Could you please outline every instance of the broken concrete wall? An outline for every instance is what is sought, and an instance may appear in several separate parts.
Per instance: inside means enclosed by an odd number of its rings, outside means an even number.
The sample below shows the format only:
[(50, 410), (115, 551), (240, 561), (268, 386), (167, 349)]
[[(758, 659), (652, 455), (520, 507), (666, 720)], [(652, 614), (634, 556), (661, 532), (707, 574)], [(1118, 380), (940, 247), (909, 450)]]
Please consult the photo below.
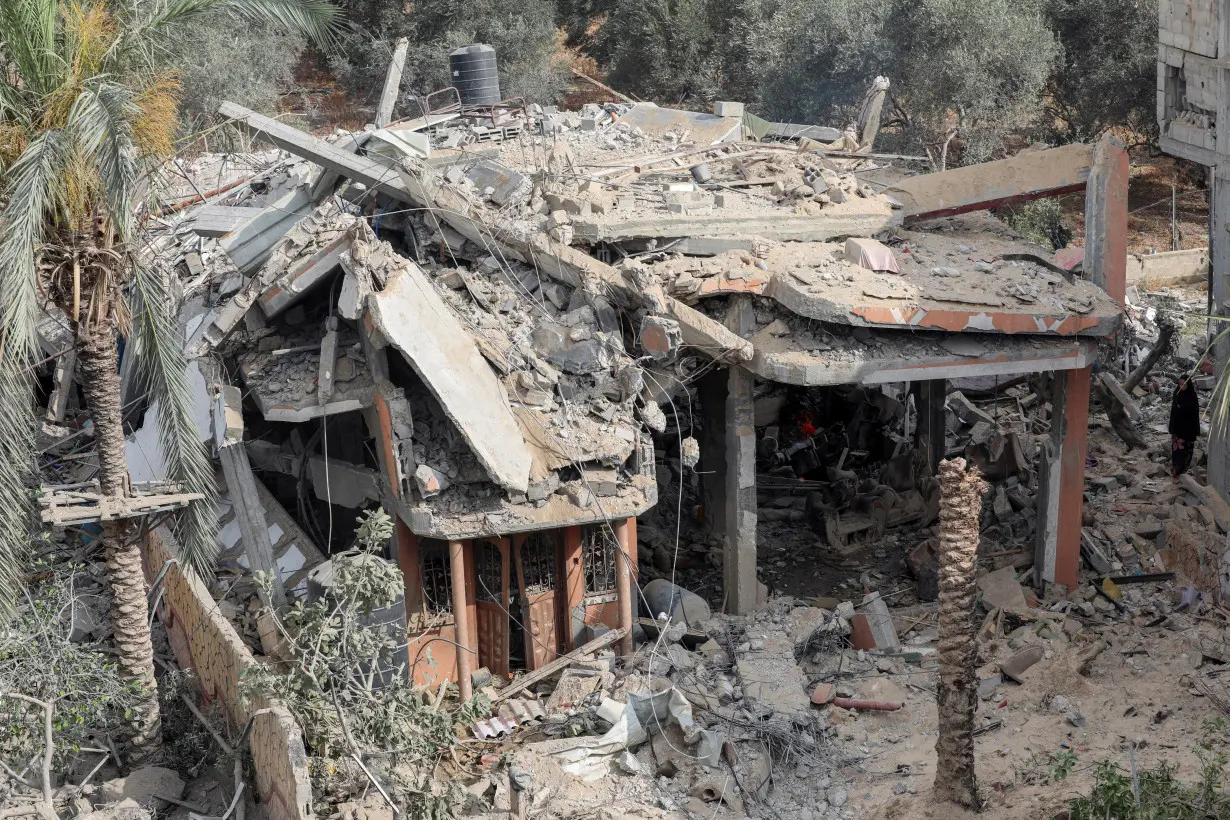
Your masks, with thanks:
[(203, 582), (171, 561), (178, 551), (172, 537), (164, 528), (149, 534), (142, 544), (144, 570), (148, 583), (160, 583), (163, 594), (157, 612), (165, 627), (179, 668), (195, 672), (205, 702), (218, 700), (232, 727), (240, 730), (254, 713), (264, 711), (254, 718), (249, 744), (256, 776), (256, 791), (270, 820), (307, 820), (313, 816), (311, 791), (301, 727), (281, 704), (270, 700), (249, 700), (246, 704), (239, 691), (239, 679), (244, 669), (258, 663), (218, 608)]

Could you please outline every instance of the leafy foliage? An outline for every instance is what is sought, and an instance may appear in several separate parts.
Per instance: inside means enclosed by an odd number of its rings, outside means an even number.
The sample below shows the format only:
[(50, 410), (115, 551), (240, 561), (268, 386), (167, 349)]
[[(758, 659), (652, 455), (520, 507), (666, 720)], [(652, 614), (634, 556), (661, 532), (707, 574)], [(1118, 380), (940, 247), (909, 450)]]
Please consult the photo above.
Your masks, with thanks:
[(1158, 32), (1158, 0), (1046, 0), (1045, 17), (1059, 39), (1062, 54), (1047, 83), (1046, 112), (1050, 120), (1045, 124), (1053, 139), (1065, 142), (1092, 141), (1111, 128), (1128, 129), (1144, 140), (1156, 139), (1156, 55)]
[(1112, 761), (1101, 761), (1095, 768), (1095, 781), (1090, 794), (1075, 798), (1069, 803), (1070, 820), (1102, 820), (1109, 817), (1119, 820), (1198, 820), (1230, 817), (1230, 795), (1226, 788), (1225, 757), (1219, 753), (1204, 758), (1200, 781), (1188, 786), (1176, 778), (1177, 768), (1164, 760), (1157, 768), (1140, 772), (1137, 785), (1133, 786), (1133, 777)]
[[(191, 399), (186, 390), (178, 322), (168, 321), (169, 304), (151, 277), (136, 276), (137, 307), (159, 305), (163, 310), (133, 310), (124, 297), (137, 227), (135, 202), (142, 172), (169, 152), (177, 124), (178, 80), (166, 67), (168, 37), (215, 11), (246, 21), (264, 21), (328, 41), (336, 21), (336, 10), (324, 0), (100, 0), (86, 4), (63, 0), (16, 0), (0, 3), (0, 60), (7, 68), (0, 75), (0, 213), (0, 297), (5, 305), (5, 325), (0, 350), (0, 502), (6, 514), (0, 517), (0, 617), (10, 612), (16, 598), (34, 519), (33, 485), (32, 372), (40, 351), (36, 330), (40, 284), (36, 264), (52, 273), (43, 284), (49, 297), (69, 305), (74, 323), (80, 298), (83, 321), (127, 332), (130, 316), (136, 323), (138, 361), (154, 399), (177, 411), (161, 434), (172, 478), (206, 497), (180, 523), (184, 562), (201, 571), (211, 564), (213, 516), (201, 513), (210, 506), (209, 466), (186, 411)], [(122, 474), (122, 465), (103, 464), (104, 473)], [(81, 273), (78, 259), (99, 260)]]
[[(403, 92), (420, 96), (453, 85), (447, 56), (456, 48), (473, 43), (487, 43), (497, 52), (502, 97), (524, 97), (528, 102), (553, 103), (569, 82), (561, 64), (554, 19), (555, 9), (551, 0), (423, 0), (414, 4), (413, 13), (407, 14), (402, 0), (353, 0), (347, 9), (354, 31), (347, 35), (332, 62), (335, 71), (361, 102), (375, 107), (396, 39), (407, 36), (410, 45), (402, 79)], [(415, 116), (419, 113), (413, 104), (398, 109), (398, 115)]]
[(217, 122), (217, 109), (224, 100), (240, 101), (247, 107), (269, 115), (274, 113), (278, 99), (294, 87), (293, 70), (306, 45), (306, 37), (267, 22), (237, 27), (233, 18), (221, 12), (213, 12), (192, 28), (175, 31), (168, 40), (169, 61), (176, 69), (183, 88), (180, 109), (181, 133), (185, 135), (196, 133)]
[[(100, 644), (70, 641), (74, 608), (88, 607), (94, 611), (105, 611), (107, 601), (94, 595), (84, 595), (79, 588), (84, 568), (78, 565), (41, 563), (29, 567), (32, 576), (41, 579), (30, 584), (13, 618), (0, 629), (0, 692), (15, 692), (46, 701), (55, 701), (54, 717), (55, 751), (58, 764), (81, 745), (97, 745), (89, 738), (117, 731), (123, 726), (128, 708), (134, 703), (137, 690), (131, 681), (124, 682), (111, 655)], [(0, 760), (19, 770), (43, 749), (42, 711), (12, 699), (0, 699)]]
[[(414, 689), (399, 656), (404, 633), (381, 622), (381, 611), (396, 602), (405, 586), (399, 569), (378, 555), (392, 533), (392, 521), (383, 510), (377, 509), (360, 516), (357, 548), (333, 557), (333, 583), (330, 595), (309, 603), (297, 602), (281, 614), (267, 609), (262, 614), (273, 619), (281, 637), (281, 667), (261, 663), (244, 670), (240, 690), (249, 699), (276, 698), (290, 710), (304, 730), (309, 754), (313, 756), (312, 776), (316, 791), (335, 795), (363, 787), (367, 780), (343, 760), (353, 753), (376, 752), (400, 799), (424, 811), (431, 801), (423, 789), (424, 776), (456, 738), (454, 725), (488, 713), (491, 704), (481, 694), (454, 715), (430, 705), (427, 694)], [(260, 583), (267, 585), (273, 581), (265, 576)]]
[(1037, 244), (1056, 250), (1066, 247), (1073, 237), (1073, 230), (1063, 213), (1060, 202), (1057, 198), (1044, 198), (1006, 209), (1000, 216), (1018, 233), (1026, 239)]

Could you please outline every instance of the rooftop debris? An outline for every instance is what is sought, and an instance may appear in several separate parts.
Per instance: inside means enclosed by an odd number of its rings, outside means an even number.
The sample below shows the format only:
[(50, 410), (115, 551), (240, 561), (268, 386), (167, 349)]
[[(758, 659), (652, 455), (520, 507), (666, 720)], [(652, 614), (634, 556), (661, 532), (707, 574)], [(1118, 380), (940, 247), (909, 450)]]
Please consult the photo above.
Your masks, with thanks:
[[(321, 139), (227, 102), (222, 111), (280, 150), (198, 158), (185, 173), (218, 180), (204, 195), (168, 186), (152, 252), (181, 279), (186, 347), (202, 380), (205, 442), (212, 408), (229, 492), (220, 503), (224, 560), (214, 591), (256, 589), (251, 545), (264, 548), (292, 608), (218, 604), (270, 661), (265, 687), (286, 686), (277, 663), (330, 660), (278, 641), (268, 619), (307, 610), (332, 624), (329, 603), (355, 561), (380, 581), (379, 614), (339, 615), (341, 626), (376, 632), (385, 668), (364, 661), (335, 703), (319, 687), (302, 703), (312, 752), (335, 767), (334, 791), (316, 796), (355, 818), (384, 806), (378, 791), (491, 813), (529, 802), (544, 816), (578, 817), (606, 805), (612, 816), (852, 816), (851, 795), (871, 794), (874, 805), (909, 796), (932, 760), (925, 751), (880, 776), (867, 767), (879, 753), (934, 733), (939, 576), (940, 457), (964, 457), (990, 482), (985, 505), (972, 518), (980, 628), (975, 642), (980, 780), (1003, 785), (981, 767), (1007, 728), (1038, 730), (1048, 743), (1100, 740), (1065, 715), (1110, 720), (1085, 687), (1114, 670), (1143, 670), (1152, 662), (1211, 668), (1188, 688), (1214, 691), (1230, 661), (1218, 576), (1228, 515), (1195, 477), (1173, 485), (1165, 475), (1166, 377), (1199, 362), (1190, 342), (1172, 351), (1153, 298), (1130, 293), (1127, 309), (991, 217), (970, 210), (1084, 186), (1092, 159), (1089, 145), (1028, 153), (974, 170), (917, 175), (865, 151), (875, 130), (874, 93), (859, 134), (835, 132), (783, 143), (784, 123), (756, 142), (739, 107), (723, 102), (713, 114), (618, 102), (568, 112), (529, 104), (444, 111)], [(1035, 454), (1056, 423), (1052, 373), (1088, 366), (1120, 325), (1125, 328), (1103, 381), (1107, 414), (1118, 406), (1146, 447), (1123, 454), (1100, 417), (1092, 429), (1087, 492), (1083, 583), (1065, 593), (1022, 586), (1035, 562), (1039, 482)], [(716, 439), (725, 437), (726, 379), (713, 369), (736, 362), (755, 375), (748, 466), (753, 480), (762, 604), (747, 616), (719, 615), (722, 536), (706, 525), (723, 516), (706, 483)], [(631, 623), (607, 624), (617, 593), (594, 589), (596, 564), (567, 577), (561, 552), (531, 565), (532, 536), (638, 518), (634, 549), (645, 601)], [(471, 660), (474, 701), (455, 701), (448, 680), (417, 688), (408, 644), (465, 645), (463, 620), (450, 611), (458, 566), (483, 583), (474, 632), (504, 630), (500, 669)], [(398, 769), (376, 723), (355, 724), (359, 690), (392, 679), (399, 724), (429, 731), (432, 754)], [(899, 385), (946, 379), (941, 429), (927, 431), (934, 461), (919, 448), (923, 395)], [(468, 568), (438, 542), (489, 543), (498, 569)], [(376, 544), (348, 513), (377, 503), (396, 516)], [(79, 425), (63, 389), (49, 399), (49, 424)], [(566, 612), (556, 589), (579, 584), (584, 612)], [(133, 391), (136, 446), (154, 423)], [(236, 424), (212, 395), (243, 393)], [(241, 515), (259, 506), (268, 544)], [(620, 658), (612, 647), (630, 633), (639, 648)], [(835, 597), (805, 594), (823, 579)], [(72, 368), (62, 367), (55, 384), (71, 386)], [(601, 538), (579, 547), (593, 560)], [(538, 637), (543, 623), (568, 634)], [(612, 578), (626, 558), (610, 552)]]

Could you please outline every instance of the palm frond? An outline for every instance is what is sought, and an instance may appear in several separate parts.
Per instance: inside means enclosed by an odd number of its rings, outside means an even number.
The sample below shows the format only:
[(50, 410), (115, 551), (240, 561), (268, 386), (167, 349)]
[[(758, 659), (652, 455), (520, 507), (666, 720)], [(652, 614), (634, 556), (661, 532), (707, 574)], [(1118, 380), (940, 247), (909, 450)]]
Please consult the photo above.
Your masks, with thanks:
[(341, 27), (340, 10), (326, 0), (147, 0), (130, 3), (130, 14), (124, 33), (118, 38), (111, 57), (114, 65), (137, 57), (148, 65), (156, 62), (156, 52), (163, 47), (168, 34), (179, 27), (209, 13), (221, 11), (246, 21), (270, 23), (291, 32), (305, 36), (326, 50), (335, 46)]
[(24, 88), (35, 94), (45, 94), (59, 84), (58, 57), (56, 53), (56, 17), (58, 10), (58, 0), (1, 0), (0, 5), (0, 42), (4, 42), (4, 52), (15, 68)]
[(193, 502), (180, 513), (174, 526), (174, 532), (181, 549), (180, 561), (203, 577), (209, 577), (217, 552), (216, 488), (213, 469), (191, 413), (193, 398), (187, 378), (182, 336), (176, 310), (178, 305), (170, 289), (171, 273), (162, 266), (133, 261), (131, 306), (135, 335), (135, 354), (140, 377), (159, 407), (159, 445), (167, 464), (168, 478), (180, 482), (185, 491), (204, 494), (204, 500)]
[[(1211, 438), (1224, 438), (1230, 431), (1230, 366), (1223, 366), (1214, 387), (1207, 406)], [(1230, 328), (1224, 328), (1213, 337), (1198, 360), (1193, 372), (1210, 356), (1217, 345), (1230, 341)], [(1208, 317), (1223, 321), (1227, 321), (1227, 317)]]
[(131, 89), (102, 79), (87, 84), (74, 102), (67, 121), (81, 155), (93, 166), (104, 186), (113, 225), (121, 239), (126, 242), (131, 238), (134, 223), (133, 192), (138, 175), (136, 151), (133, 141), (133, 124), (141, 113)]
[(34, 138), (9, 169), (3, 191), (8, 200), (0, 214), (0, 221), (5, 227), (0, 236), (0, 304), (4, 304), (0, 351), (0, 511), (0, 619), (9, 616), (18, 594), (35, 520), (31, 479), (35, 471), (33, 415), (33, 365), (37, 355), (37, 287), (34, 250), (42, 241), (45, 217), (52, 199), (51, 191), (68, 152), (69, 138), (61, 131), (44, 131)]

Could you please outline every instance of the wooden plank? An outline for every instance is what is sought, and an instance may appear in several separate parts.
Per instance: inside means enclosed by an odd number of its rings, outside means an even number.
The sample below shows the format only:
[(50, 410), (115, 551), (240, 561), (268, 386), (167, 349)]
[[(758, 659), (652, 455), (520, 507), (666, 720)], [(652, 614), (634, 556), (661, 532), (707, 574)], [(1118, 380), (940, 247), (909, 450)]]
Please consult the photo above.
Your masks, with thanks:
[(493, 704), (504, 700), (549, 677), (560, 671), (573, 661), (593, 653), (614, 643), (622, 638), (627, 631), (622, 628), (616, 628), (609, 631), (580, 647), (559, 657), (535, 671), (517, 680), (497, 694), (492, 700)]

